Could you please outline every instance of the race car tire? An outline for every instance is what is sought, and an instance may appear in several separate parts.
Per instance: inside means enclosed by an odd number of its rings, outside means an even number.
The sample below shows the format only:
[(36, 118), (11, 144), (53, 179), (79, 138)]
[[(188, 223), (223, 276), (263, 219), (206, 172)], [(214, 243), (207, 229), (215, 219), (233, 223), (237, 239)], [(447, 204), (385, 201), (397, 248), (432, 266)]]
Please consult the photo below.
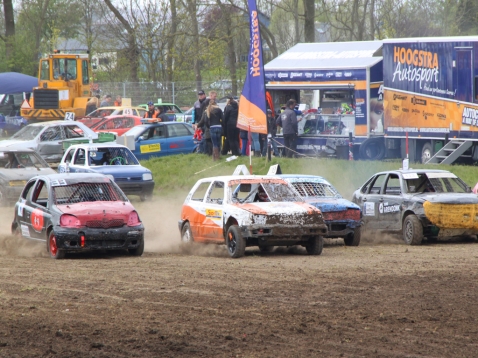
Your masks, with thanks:
[(230, 257), (235, 258), (239, 258), (245, 255), (246, 242), (244, 238), (243, 238), (237, 225), (231, 225), (228, 230), (226, 236), (226, 244)]
[(128, 249), (129, 254), (133, 256), (142, 256), (142, 255), (144, 252), (144, 240), (145, 239), (141, 240), (140, 244), (137, 248), (133, 249)]
[(359, 246), (361, 238), (361, 229), (360, 227), (356, 227), (354, 230), (354, 232), (352, 233), (347, 234), (344, 238), (344, 242), (346, 246)]
[(421, 161), (422, 164), (426, 164), (431, 158), (433, 155), (432, 146), (430, 142), (426, 142), (423, 146), (422, 148)]
[(65, 252), (57, 247), (56, 239), (55, 235), (53, 231), (51, 231), (49, 235), (49, 237), (47, 241), (47, 249), (50, 254), (50, 257), (54, 259), (63, 259), (65, 256)]
[(321, 236), (317, 236), (310, 238), (308, 242), (305, 247), (306, 247), (306, 250), (309, 255), (320, 255), (322, 252), (324, 244), (324, 238)]
[(274, 250), (274, 246), (259, 246), (259, 248), (260, 252), (265, 253), (269, 253), (273, 251)]
[(184, 243), (189, 243), (194, 242), (194, 239), (191, 230), (189, 222), (186, 222), (183, 226), (181, 232), (181, 241)]
[(369, 138), (360, 145), (359, 149), (359, 153), (360, 159), (365, 160), (381, 160), (385, 157), (386, 151), (384, 140), (383, 138)]
[(406, 244), (411, 245), (420, 245), (424, 237), (423, 232), (423, 227), (420, 221), (416, 215), (411, 214), (406, 217), (403, 224), (403, 238)]

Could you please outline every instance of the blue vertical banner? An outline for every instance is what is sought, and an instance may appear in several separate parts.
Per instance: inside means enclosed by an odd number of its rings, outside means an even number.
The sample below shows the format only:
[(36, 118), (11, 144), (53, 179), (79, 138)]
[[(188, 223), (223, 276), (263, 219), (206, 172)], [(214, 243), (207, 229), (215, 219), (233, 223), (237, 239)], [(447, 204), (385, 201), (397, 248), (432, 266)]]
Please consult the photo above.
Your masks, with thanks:
[(248, 58), (248, 69), (243, 89), (240, 97), (239, 106), (239, 110), (237, 127), (252, 132), (267, 134), (266, 99), (262, 43), (260, 32), (259, 19), (257, 9), (256, 0), (248, 0), (249, 13), (250, 17), (250, 52)]

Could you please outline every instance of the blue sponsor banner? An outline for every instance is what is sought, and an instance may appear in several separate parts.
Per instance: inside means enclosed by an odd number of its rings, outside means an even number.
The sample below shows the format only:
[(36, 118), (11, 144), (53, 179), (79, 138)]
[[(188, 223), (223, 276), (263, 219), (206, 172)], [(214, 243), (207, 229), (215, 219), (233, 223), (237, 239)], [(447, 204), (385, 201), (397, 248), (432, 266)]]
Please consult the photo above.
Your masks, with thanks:
[(266, 71), (265, 76), (267, 81), (271, 82), (284, 81), (308, 81), (315, 82), (336, 80), (337, 81), (366, 80), (366, 69), (352, 69), (350, 70), (304, 70), (296, 71), (298, 70), (272, 71)]
[(383, 57), (384, 85), (388, 88), (436, 97), (467, 102), (473, 102), (473, 79), (478, 69), (478, 58), (475, 47), (476, 43), (467, 41), (459, 42), (446, 41), (430, 42), (407, 42), (385, 43), (383, 47)]

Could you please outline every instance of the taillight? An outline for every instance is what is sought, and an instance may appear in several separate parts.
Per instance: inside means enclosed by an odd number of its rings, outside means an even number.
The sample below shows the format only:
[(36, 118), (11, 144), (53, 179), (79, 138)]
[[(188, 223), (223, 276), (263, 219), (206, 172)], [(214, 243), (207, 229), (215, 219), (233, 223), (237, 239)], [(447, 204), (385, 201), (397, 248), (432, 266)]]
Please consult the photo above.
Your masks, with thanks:
[(82, 235), (80, 237), (80, 245), (81, 247), (85, 247), (85, 237), (86, 236)]
[(81, 223), (79, 219), (73, 215), (65, 214), (60, 217), (60, 226), (63, 227), (67, 227), (72, 228), (77, 227), (81, 227)]
[(140, 225), (141, 222), (138, 215), (136, 211), (132, 211), (129, 216), (127, 225), (130, 226), (135, 226)]

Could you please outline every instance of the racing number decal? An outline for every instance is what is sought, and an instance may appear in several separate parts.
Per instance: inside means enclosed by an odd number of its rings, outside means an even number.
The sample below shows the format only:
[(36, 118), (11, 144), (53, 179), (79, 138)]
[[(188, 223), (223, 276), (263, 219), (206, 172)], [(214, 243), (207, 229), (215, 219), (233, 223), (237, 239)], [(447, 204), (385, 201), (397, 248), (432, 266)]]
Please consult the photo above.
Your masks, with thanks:
[(161, 151), (161, 148), (160, 143), (156, 143), (158, 144), (154, 144), (142, 145), (140, 147), (140, 152), (142, 153), (146, 153), (157, 152)]
[(34, 230), (38, 232), (41, 232), (43, 228), (44, 224), (44, 222), (43, 211), (39, 209), (36, 209), (32, 212), (31, 217), (31, 223)]

